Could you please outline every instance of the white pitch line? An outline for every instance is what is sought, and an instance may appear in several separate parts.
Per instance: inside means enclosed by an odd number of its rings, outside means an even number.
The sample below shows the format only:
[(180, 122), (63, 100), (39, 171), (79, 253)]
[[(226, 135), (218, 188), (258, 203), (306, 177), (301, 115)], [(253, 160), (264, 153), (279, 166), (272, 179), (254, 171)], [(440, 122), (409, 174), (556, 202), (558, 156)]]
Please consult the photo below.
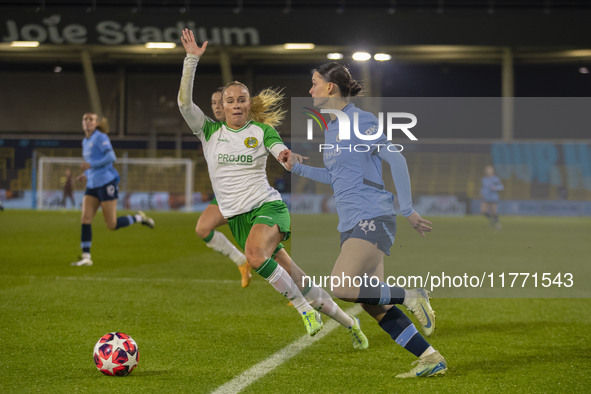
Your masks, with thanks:
[[(171, 278), (142, 278), (120, 277), (106, 277), (84, 276), (56, 276), (12, 275), (0, 275), (0, 279), (12, 279), (16, 278), (20, 279), (37, 280), (52, 280), (57, 281), (61, 280), (68, 281), (110, 281), (133, 282), (144, 282), (167, 283), (185, 282), (198, 283), (227, 284), (233, 284), (240, 283), (240, 280), (201, 279)], [(256, 282), (251, 282), (252, 283), (259, 284)], [(263, 284), (267, 282), (259, 282)]]
[[(212, 394), (232, 394), (237, 393), (244, 389), (293, 357), (315, 342), (321, 339), (340, 325), (336, 321), (330, 320), (319, 333), (312, 337), (305, 335), (248, 369), (216, 389)], [(349, 315), (353, 316), (361, 312), (361, 307), (357, 305), (345, 311)], [(323, 319), (329, 318), (323, 315)]]

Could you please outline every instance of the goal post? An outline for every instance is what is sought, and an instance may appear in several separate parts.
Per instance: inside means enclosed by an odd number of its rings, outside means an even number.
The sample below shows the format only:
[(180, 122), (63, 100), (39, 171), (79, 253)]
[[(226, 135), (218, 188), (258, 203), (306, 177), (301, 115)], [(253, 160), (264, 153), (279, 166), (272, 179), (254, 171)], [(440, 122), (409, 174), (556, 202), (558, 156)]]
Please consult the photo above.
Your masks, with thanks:
[[(191, 159), (163, 158), (128, 158), (118, 158), (114, 165), (120, 176), (118, 207), (124, 209), (166, 210), (177, 209), (189, 211), (193, 210), (193, 172), (194, 164)], [(85, 182), (76, 182), (76, 177), (82, 173), (80, 166), (83, 162), (82, 158), (62, 157), (50, 157), (44, 156), (38, 158), (37, 173), (37, 209), (48, 209), (62, 207), (68, 202), (64, 200), (64, 188), (69, 170), (73, 181), (74, 197), (76, 206), (80, 206), (85, 188)]]

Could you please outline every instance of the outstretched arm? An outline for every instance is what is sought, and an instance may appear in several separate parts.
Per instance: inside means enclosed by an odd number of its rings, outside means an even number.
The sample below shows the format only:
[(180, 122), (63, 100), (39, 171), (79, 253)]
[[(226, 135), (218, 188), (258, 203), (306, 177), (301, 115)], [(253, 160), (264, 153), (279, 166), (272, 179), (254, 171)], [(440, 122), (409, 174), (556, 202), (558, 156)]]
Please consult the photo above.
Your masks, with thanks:
[(424, 233), (432, 230), (430, 221), (422, 218), (413, 208), (410, 180), (406, 160), (402, 154), (397, 152), (390, 152), (386, 149), (382, 149), (378, 154), (381, 159), (386, 161), (390, 165), (391, 171), (399, 202), (401, 213), (418, 233), (424, 237)]
[(320, 183), (331, 184), (332, 180), (329, 171), (325, 168), (314, 167), (298, 163), (296, 163), (292, 169), (292, 173), (302, 176)]
[(313, 180), (320, 183), (331, 184), (331, 179), (329, 171), (325, 168), (321, 168), (309, 166), (302, 164), (301, 163), (304, 157), (298, 154), (293, 153), (290, 149), (285, 149), (278, 155), (277, 160), (284, 165), (285, 168), (293, 173)]
[(205, 120), (205, 116), (202, 110), (192, 101), (193, 93), (194, 79), (195, 73), (199, 59), (205, 51), (207, 46), (207, 41), (203, 43), (202, 47), (199, 47), (196, 42), (192, 31), (188, 29), (183, 29), (181, 37), (181, 41), (186, 51), (186, 56), (184, 62), (180, 88), (177, 100), (181, 114), (189, 126), (193, 131), (194, 135), (202, 129)]

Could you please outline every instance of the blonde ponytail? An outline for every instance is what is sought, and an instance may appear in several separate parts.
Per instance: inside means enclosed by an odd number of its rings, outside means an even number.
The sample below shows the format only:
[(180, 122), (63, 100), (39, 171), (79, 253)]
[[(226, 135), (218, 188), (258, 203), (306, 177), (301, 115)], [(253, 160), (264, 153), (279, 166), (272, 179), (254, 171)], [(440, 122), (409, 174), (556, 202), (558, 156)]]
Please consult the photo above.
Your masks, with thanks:
[(98, 123), (96, 128), (100, 131), (106, 134), (108, 134), (110, 130), (109, 123), (107, 118), (103, 116), (99, 116), (100, 120), (100, 122)]
[(283, 89), (275, 90), (271, 88), (263, 89), (257, 96), (251, 98), (250, 118), (256, 122), (267, 124), (272, 127), (276, 127), (280, 125), (285, 117), (287, 112), (282, 106), (284, 97)]

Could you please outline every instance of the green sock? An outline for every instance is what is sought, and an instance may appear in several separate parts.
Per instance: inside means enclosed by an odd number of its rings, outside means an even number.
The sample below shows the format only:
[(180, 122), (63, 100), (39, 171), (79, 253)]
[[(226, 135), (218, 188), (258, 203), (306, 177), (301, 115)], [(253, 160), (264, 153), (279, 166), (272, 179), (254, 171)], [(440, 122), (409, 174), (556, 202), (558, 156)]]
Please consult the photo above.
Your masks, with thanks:
[(215, 234), (215, 232), (216, 231), (212, 230), (209, 235), (204, 238), (202, 238), (204, 242), (208, 243), (213, 238)]
[(256, 269), (256, 272), (264, 278), (267, 279), (274, 272), (278, 265), (278, 264), (274, 259), (270, 258), (264, 262), (260, 267)]
[(313, 309), (303, 296), (287, 272), (273, 259), (269, 258), (255, 271), (264, 278), (282, 295), (293, 302), (294, 306), (300, 314), (314, 310)]

